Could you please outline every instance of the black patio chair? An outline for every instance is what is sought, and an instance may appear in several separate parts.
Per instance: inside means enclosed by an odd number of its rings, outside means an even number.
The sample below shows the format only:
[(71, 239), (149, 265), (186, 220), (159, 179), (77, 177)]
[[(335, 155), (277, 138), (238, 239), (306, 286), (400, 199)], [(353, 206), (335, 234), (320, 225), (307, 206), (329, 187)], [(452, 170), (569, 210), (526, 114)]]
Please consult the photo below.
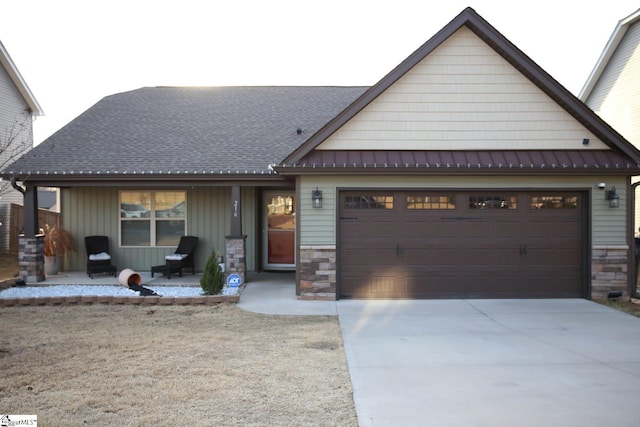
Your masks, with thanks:
[(109, 240), (107, 236), (85, 236), (85, 245), (87, 256), (87, 273), (91, 279), (95, 273), (107, 273), (115, 277), (117, 269), (116, 266), (111, 263), (111, 257), (109, 249)]
[(156, 266), (151, 268), (151, 276), (153, 277), (154, 273), (160, 272), (167, 276), (169, 280), (172, 273), (178, 273), (181, 278), (183, 276), (182, 269), (191, 267), (192, 271), (192, 274), (195, 275), (195, 268), (194, 264), (195, 252), (198, 242), (198, 237), (192, 236), (182, 236), (180, 239), (179, 244), (174, 253), (165, 257), (165, 265), (161, 266)]

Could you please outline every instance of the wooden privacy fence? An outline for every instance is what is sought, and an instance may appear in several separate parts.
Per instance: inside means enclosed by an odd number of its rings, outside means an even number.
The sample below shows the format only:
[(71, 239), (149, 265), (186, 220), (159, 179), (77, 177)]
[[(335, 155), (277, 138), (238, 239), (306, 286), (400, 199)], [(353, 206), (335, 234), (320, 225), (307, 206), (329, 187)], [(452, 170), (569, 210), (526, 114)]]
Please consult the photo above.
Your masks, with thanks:
[[(23, 206), (15, 204), (11, 204), (10, 211), (10, 242), (9, 249), (11, 253), (18, 253), (18, 237), (22, 232), (24, 225)], [(59, 226), (59, 213), (43, 209), (38, 209), (38, 217), (39, 227), (43, 228), (45, 224), (56, 227)]]

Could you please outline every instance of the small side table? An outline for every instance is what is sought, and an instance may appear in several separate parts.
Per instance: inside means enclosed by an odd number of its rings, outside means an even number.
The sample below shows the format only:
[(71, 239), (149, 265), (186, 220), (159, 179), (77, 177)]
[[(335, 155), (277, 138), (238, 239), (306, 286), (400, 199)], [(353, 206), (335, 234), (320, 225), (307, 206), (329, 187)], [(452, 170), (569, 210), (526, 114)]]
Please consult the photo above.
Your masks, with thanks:
[(178, 267), (174, 267), (167, 265), (160, 265), (156, 266), (152, 266), (151, 269), (151, 277), (153, 278), (155, 273), (160, 273), (167, 277), (167, 279), (170, 279), (171, 275), (172, 274), (177, 273), (181, 273), (181, 269)]

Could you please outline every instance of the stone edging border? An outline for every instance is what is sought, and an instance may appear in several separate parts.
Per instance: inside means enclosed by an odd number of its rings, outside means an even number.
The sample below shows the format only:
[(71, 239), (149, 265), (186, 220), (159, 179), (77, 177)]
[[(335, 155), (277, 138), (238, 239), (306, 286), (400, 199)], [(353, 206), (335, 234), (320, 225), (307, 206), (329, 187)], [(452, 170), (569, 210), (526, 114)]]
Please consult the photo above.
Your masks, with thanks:
[(138, 296), (103, 296), (75, 295), (73, 296), (45, 297), (2, 298), (0, 298), (0, 307), (19, 306), (70, 305), (149, 305), (212, 305), (220, 303), (239, 303), (239, 295), (210, 295), (190, 297)]

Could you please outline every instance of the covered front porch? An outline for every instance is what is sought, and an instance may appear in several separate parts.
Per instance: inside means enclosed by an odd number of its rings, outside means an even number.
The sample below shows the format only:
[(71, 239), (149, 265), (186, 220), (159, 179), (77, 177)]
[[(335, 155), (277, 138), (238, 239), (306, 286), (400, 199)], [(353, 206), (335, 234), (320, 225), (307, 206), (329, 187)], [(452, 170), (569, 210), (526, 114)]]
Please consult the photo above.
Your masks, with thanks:
[[(202, 272), (210, 255), (214, 250), (224, 266), (227, 275), (236, 274), (245, 282), (250, 279), (244, 275), (257, 270), (295, 271), (295, 213), (294, 190), (273, 185), (266, 190), (252, 182), (241, 185), (202, 187), (193, 186), (185, 189), (155, 190), (124, 190), (118, 187), (70, 187), (62, 189), (63, 210), (60, 224), (73, 238), (75, 250), (65, 253), (63, 264), (64, 270), (81, 272), (68, 278), (84, 282), (82, 271), (86, 265), (89, 252), (85, 241), (87, 237), (106, 236), (112, 265), (119, 270), (129, 268), (143, 274), (144, 283), (162, 284), (165, 278), (157, 273), (151, 278), (151, 269), (164, 264), (166, 256), (174, 254), (181, 238), (190, 235), (198, 239), (193, 257), (195, 272)], [(43, 260), (43, 235), (37, 234), (41, 225), (33, 211), (36, 187), (28, 184), (25, 191), (25, 234), (19, 238), (20, 254), (20, 277), (27, 283), (58, 283), (67, 279), (63, 276), (45, 276)], [(143, 195), (155, 196), (156, 201), (151, 210), (140, 217), (132, 217), (116, 213), (128, 206), (128, 197)], [(158, 208), (159, 196), (180, 195), (181, 211), (174, 217), (165, 218)], [(132, 243), (127, 229), (145, 226), (145, 235), (154, 234), (155, 238)], [(159, 238), (159, 230), (178, 223), (178, 230), (172, 234), (172, 240)], [(199, 280), (187, 275), (183, 278), (185, 283), (199, 285)], [(97, 278), (118, 285), (117, 277), (110, 282), (108, 277)], [(176, 285), (173, 274), (168, 283)]]

